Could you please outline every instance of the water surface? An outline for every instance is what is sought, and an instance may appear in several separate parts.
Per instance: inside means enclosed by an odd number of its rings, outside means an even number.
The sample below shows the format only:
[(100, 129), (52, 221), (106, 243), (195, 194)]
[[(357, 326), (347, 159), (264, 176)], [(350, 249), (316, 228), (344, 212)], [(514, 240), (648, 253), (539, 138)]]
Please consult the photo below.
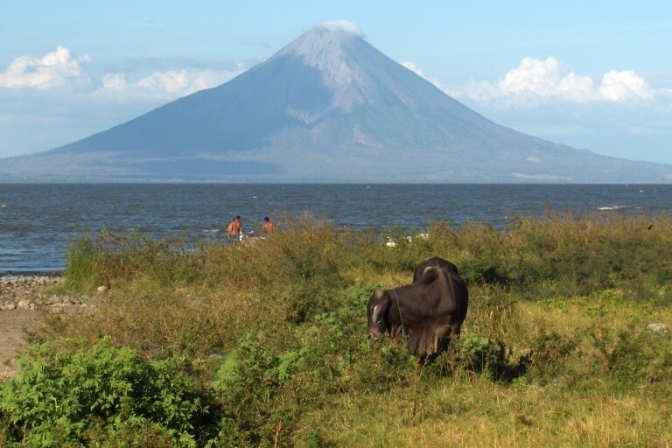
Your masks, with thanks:
[(260, 230), (264, 216), (279, 217), (286, 213), (294, 216), (307, 215), (326, 220), (338, 226), (381, 229), (396, 226), (424, 230), (432, 221), (448, 221), (456, 227), (468, 222), (484, 222), (503, 229), (513, 215), (543, 216), (548, 207), (558, 210), (568, 209), (580, 213), (647, 213), (654, 215), (668, 212), (672, 201), (672, 185), (458, 185), (317, 184), (0, 184), (0, 273), (13, 272), (59, 271), (65, 268), (65, 251), (70, 239), (109, 228), (113, 233), (132, 232), (147, 233), (155, 237), (194, 234), (203, 239), (222, 240), (225, 227), (233, 216), (242, 215), (245, 231)]

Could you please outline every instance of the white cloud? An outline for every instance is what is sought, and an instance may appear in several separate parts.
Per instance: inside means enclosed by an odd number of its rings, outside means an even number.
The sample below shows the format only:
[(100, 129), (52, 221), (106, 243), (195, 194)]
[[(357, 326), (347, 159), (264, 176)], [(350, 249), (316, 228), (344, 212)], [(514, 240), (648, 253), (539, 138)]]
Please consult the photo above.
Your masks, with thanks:
[(632, 71), (617, 71), (613, 70), (606, 73), (603, 77), (601, 86), (599, 90), (599, 95), (607, 100), (618, 101), (623, 99), (634, 98), (653, 99), (654, 95), (645, 79), (638, 75)]
[(182, 70), (180, 71), (154, 72), (152, 75), (141, 79), (134, 84), (134, 87), (156, 92), (165, 92), (171, 94), (187, 95), (203, 89), (214, 87), (227, 81), (240, 74), (244, 70), (232, 71), (192, 70)]
[(499, 82), (497, 91), (504, 95), (528, 93), (533, 93), (542, 97), (553, 96), (567, 97), (579, 101), (585, 100), (592, 90), (592, 80), (588, 77), (581, 77), (573, 73), (568, 73), (565, 67), (554, 58), (550, 57), (543, 61), (530, 58), (524, 58), (519, 67), (508, 72), (503, 80)]
[(438, 80), (429, 77), (422, 69), (412, 62), (408, 61), (401, 64), (403, 66), (433, 84), (440, 89), (444, 89), (441, 85)]
[(228, 81), (244, 71), (241, 67), (237, 70), (216, 71), (212, 70), (186, 70), (161, 72), (155, 71), (150, 75), (133, 82), (128, 82), (124, 73), (108, 74), (102, 77), (102, 87), (92, 93), (92, 97), (96, 99), (108, 100), (112, 99), (121, 100), (131, 100), (156, 99), (163, 100), (185, 96), (200, 90), (214, 87)]
[(122, 91), (127, 88), (127, 84), (124, 73), (116, 73), (114, 74), (107, 74), (103, 76), (101, 80), (103, 85), (102, 89), (109, 91)]
[(78, 93), (96, 100), (117, 101), (136, 100), (134, 101), (171, 100), (207, 88), (214, 87), (231, 79), (244, 71), (246, 66), (242, 65), (230, 70), (192, 69), (157, 71), (135, 80), (128, 80), (126, 73), (108, 73), (94, 79), (86, 69), (86, 64), (92, 59), (88, 56), (78, 57), (73, 55), (70, 50), (59, 45), (55, 52), (49, 53), (40, 58), (24, 56), (15, 59), (4, 71), (0, 72), (0, 88), (17, 89), (32, 89), (38, 91), (45, 91), (66, 87), (76, 88)]
[(190, 84), (185, 70), (177, 72), (176, 71), (160, 72), (155, 72), (151, 75), (138, 81), (136, 85), (138, 87), (152, 91), (160, 92), (175, 93), (183, 90)]
[(28, 88), (44, 90), (75, 84), (88, 83), (90, 79), (82, 66), (91, 59), (87, 56), (78, 57), (72, 55), (69, 49), (58, 45), (55, 52), (49, 53), (41, 58), (36, 58), (25, 56), (15, 59), (4, 71), (0, 72), (0, 88)]
[(330, 21), (320, 22), (318, 26), (334, 31), (342, 31), (347, 32), (353, 34), (357, 36), (364, 36), (363, 31), (355, 24), (349, 21), (345, 20), (338, 20), (334, 21)]
[(502, 80), (495, 83), (470, 81), (464, 88), (446, 92), (451, 95), (479, 101), (488, 101), (498, 99), (513, 102), (517, 104), (537, 104), (544, 101), (557, 100), (572, 102), (605, 101), (612, 102), (636, 99), (643, 100), (654, 100), (656, 95), (644, 78), (632, 71), (609, 71), (602, 78), (600, 85), (596, 89), (593, 77), (580, 75), (572, 71), (563, 63), (552, 57), (544, 60), (526, 57), (518, 67), (507, 72)]

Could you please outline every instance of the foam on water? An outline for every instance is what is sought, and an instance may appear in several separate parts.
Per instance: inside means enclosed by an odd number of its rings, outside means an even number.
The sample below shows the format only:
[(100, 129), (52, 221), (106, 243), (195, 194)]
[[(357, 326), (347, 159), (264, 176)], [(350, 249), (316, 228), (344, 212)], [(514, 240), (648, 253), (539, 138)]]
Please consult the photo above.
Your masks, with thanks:
[(603, 206), (601, 207), (597, 207), (597, 210), (605, 211), (612, 210), (619, 210), (624, 209), (629, 207), (625, 206)]

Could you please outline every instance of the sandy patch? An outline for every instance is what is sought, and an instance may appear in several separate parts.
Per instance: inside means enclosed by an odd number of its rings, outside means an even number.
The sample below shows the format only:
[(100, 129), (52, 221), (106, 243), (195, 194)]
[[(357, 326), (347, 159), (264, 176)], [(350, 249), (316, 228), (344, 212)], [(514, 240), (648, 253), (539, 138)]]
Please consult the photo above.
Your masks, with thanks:
[(18, 351), (26, 342), (26, 333), (45, 321), (45, 313), (59, 313), (83, 306), (90, 306), (88, 298), (48, 293), (51, 287), (55, 286), (64, 281), (63, 276), (39, 276), (12, 277), (0, 277), (0, 379), (6, 378), (16, 372), (15, 364)]
[(15, 363), (18, 349), (25, 344), (25, 340), (26, 330), (33, 328), (43, 322), (43, 317), (42, 312), (33, 310), (24, 310), (19, 309), (8, 311), (0, 311), (0, 379), (6, 378), (15, 373)]

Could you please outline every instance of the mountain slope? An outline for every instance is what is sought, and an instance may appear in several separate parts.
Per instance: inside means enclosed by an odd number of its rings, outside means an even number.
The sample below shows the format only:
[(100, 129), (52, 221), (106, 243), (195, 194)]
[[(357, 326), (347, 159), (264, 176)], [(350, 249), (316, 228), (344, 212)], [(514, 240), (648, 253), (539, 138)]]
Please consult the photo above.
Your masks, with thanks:
[(45, 153), (5, 160), (0, 168), (0, 180), (163, 181), (269, 181), (492, 182), (537, 181), (572, 182), (670, 182), (671, 166), (608, 158), (531, 137), (492, 122), (453, 99), (422, 78), (379, 52), (357, 34), (316, 26), (264, 62), (223, 85), (181, 98), (121, 125)]

